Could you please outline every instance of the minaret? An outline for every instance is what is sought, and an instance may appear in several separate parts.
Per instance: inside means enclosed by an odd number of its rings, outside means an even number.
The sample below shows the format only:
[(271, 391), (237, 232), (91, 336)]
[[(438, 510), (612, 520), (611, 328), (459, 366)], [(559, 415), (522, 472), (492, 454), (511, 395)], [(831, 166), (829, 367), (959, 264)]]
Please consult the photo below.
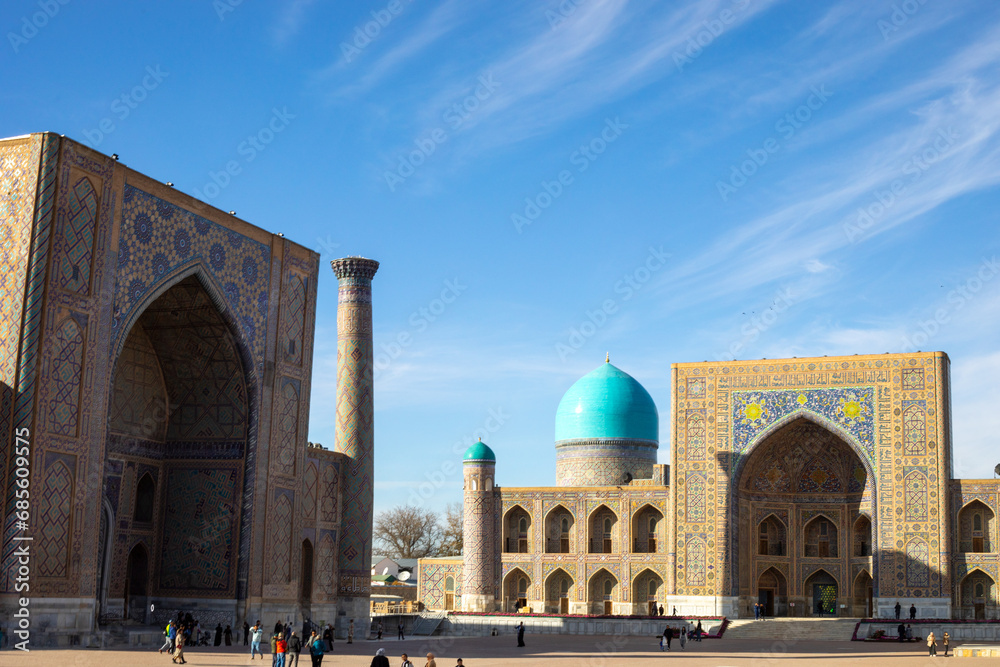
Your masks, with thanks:
[(463, 578), (461, 591), (462, 611), (481, 612), (495, 611), (496, 554), (494, 498), (495, 465), (496, 459), (492, 450), (480, 440), (465, 452), (463, 460), (464, 494), (463, 517)]
[(338, 608), (346, 615), (338, 617), (337, 630), (344, 633), (351, 618), (364, 637), (370, 624), (370, 610), (373, 504), (373, 360), (371, 282), (379, 266), (378, 261), (357, 257), (349, 257), (331, 261), (332, 268), (338, 280), (338, 342), (336, 420), (336, 450), (347, 457), (347, 468), (343, 475), (341, 532), (338, 557)]

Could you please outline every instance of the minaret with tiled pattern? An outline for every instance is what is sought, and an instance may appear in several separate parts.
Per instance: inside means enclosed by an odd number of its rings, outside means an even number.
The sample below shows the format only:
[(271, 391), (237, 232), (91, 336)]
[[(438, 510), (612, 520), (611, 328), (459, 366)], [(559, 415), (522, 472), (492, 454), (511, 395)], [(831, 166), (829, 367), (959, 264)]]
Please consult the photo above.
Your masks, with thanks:
[(356, 628), (368, 628), (370, 611), (373, 505), (373, 455), (374, 435), (373, 412), (373, 359), (371, 281), (379, 266), (378, 261), (357, 257), (349, 257), (331, 261), (332, 268), (338, 280), (338, 339), (336, 429), (336, 451), (347, 456), (346, 469), (343, 473), (341, 538), (339, 543), (337, 588), (339, 610), (345, 613), (338, 618), (338, 631), (343, 632), (350, 620), (354, 619)]

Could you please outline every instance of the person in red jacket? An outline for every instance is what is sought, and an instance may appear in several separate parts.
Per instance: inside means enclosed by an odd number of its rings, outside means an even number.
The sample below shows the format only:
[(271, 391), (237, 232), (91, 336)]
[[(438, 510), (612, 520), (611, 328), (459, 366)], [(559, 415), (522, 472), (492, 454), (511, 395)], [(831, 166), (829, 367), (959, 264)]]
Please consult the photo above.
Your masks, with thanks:
[(278, 633), (277, 637), (275, 655), (276, 660), (275, 663), (275, 667), (285, 667), (285, 659), (287, 651), (287, 644), (282, 633)]

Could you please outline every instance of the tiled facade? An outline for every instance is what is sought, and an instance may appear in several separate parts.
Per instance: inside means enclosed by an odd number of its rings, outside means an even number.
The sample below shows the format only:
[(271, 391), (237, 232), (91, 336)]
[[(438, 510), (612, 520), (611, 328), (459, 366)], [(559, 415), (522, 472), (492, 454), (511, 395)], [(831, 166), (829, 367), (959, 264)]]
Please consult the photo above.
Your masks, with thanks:
[[(474, 557), (485, 564), (492, 579), (493, 609), (508, 607), (518, 598), (537, 612), (600, 613), (644, 613), (649, 599), (684, 614), (722, 613), (747, 617), (755, 601), (765, 602), (772, 614), (802, 616), (824, 612), (845, 616), (890, 615), (897, 600), (907, 609), (913, 603), (922, 618), (998, 618), (999, 480), (952, 480), (949, 363), (946, 354), (935, 352), (714, 363), (681, 363), (672, 365), (671, 467), (657, 466), (652, 480), (638, 479), (614, 487), (495, 488), (492, 494), (492, 546), (476, 547)], [(648, 554), (637, 513), (646, 510), (664, 517), (655, 552)], [(549, 518), (556, 509), (570, 519), (569, 530), (561, 534)], [(598, 543), (603, 519), (612, 519), (603, 545)], [(440, 599), (427, 583), (427, 601)], [(470, 497), (466, 481), (467, 525)]]
[[(306, 445), (319, 258), (316, 253), (201, 203), (73, 141), (48, 133), (0, 141), (0, 204), (3, 269), (0, 276), (0, 421), (5, 520), (0, 579), (0, 608), (16, 606), (16, 536), (33, 535), (35, 551), (30, 589), (35, 619), (55, 630), (80, 631), (127, 616), (156, 622), (181, 610), (198, 612), (203, 626), (271, 615), (335, 619), (338, 600), (338, 558), (346, 457)], [(27, 530), (15, 524), (16, 460), (11, 451), (16, 430), (30, 434), (31, 512)]]

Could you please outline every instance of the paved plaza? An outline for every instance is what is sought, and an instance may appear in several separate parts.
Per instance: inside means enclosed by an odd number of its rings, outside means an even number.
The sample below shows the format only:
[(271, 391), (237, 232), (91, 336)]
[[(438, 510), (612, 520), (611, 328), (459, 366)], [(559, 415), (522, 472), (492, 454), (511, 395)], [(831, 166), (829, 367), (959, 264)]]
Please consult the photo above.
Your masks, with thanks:
[[(436, 654), (438, 667), (453, 667), (461, 657), (467, 667), (507, 667), (511, 665), (558, 667), (612, 667), (618, 665), (647, 665), (653, 660), (682, 665), (763, 667), (769, 665), (807, 664), (813, 667), (824, 665), (930, 665), (943, 664), (953, 658), (928, 658), (924, 645), (912, 643), (902, 647), (894, 642), (880, 643), (839, 641), (770, 642), (755, 640), (714, 640), (688, 644), (685, 651), (660, 652), (656, 638), (597, 636), (546, 636), (526, 636), (527, 647), (518, 650), (513, 636), (461, 638), (441, 637), (400, 641), (362, 641), (349, 646), (338, 641), (333, 652), (324, 658), (323, 665), (368, 667), (377, 648), (384, 647), (393, 667), (400, 665), (399, 655), (405, 650), (416, 667), (423, 667), (428, 650)], [(171, 664), (169, 658), (152, 650), (80, 650), (37, 650), (27, 655), (6, 651), (0, 652), (0, 665), (51, 665), (55, 667), (80, 667), (122, 665), (140, 667)], [(211, 667), (256, 664), (271, 666), (270, 656), (251, 664), (246, 650), (241, 646), (193, 649), (186, 654), (189, 665)], [(976, 665), (1000, 664), (1000, 659), (958, 659)], [(303, 653), (300, 663), (303, 667), (310, 665), (309, 657)]]

